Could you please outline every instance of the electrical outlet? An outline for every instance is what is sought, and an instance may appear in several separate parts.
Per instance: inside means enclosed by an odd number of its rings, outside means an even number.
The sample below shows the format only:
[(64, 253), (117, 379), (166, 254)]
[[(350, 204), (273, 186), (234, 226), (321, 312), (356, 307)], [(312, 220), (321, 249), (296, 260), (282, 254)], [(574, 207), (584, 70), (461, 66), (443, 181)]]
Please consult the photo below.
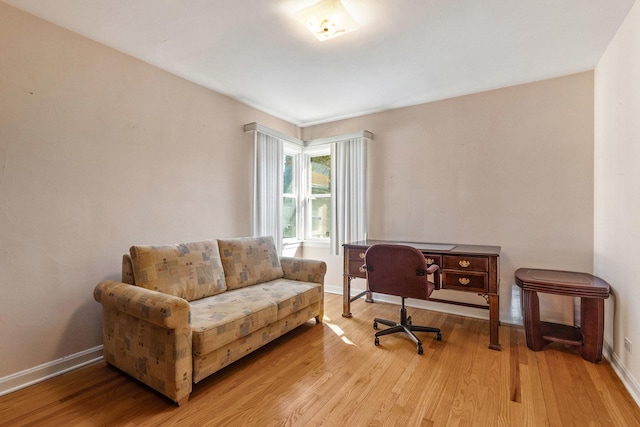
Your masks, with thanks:
[(632, 346), (631, 341), (627, 338), (625, 336), (624, 341), (624, 346), (626, 350), (630, 353), (632, 352)]

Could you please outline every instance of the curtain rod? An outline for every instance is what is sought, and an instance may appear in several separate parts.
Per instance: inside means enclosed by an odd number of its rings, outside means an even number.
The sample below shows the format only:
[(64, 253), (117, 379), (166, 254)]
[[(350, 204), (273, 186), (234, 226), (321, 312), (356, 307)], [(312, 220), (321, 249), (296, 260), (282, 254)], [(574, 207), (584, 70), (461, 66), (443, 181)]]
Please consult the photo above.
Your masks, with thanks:
[(364, 130), (342, 135), (337, 135), (304, 141), (288, 135), (255, 122), (244, 125), (244, 132), (255, 131), (274, 136), (283, 140), (289, 142), (299, 145), (310, 146), (333, 143), (343, 141), (349, 139), (362, 138), (366, 138), (373, 141), (373, 135), (370, 131)]

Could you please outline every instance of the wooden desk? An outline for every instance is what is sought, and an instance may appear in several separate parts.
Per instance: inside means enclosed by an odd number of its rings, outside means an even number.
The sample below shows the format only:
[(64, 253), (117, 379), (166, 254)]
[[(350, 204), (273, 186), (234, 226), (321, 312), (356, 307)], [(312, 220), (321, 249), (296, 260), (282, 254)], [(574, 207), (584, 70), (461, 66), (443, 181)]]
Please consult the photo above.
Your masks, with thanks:
[(364, 262), (364, 254), (369, 246), (380, 243), (391, 244), (402, 244), (414, 247), (421, 251), (425, 256), (428, 265), (435, 264), (441, 267), (442, 279), (442, 289), (476, 293), (486, 298), (488, 306), (432, 298), (428, 299), (432, 301), (489, 309), (489, 332), (490, 338), (489, 349), (500, 350), (498, 329), (499, 323), (499, 256), (501, 248), (496, 246), (408, 242), (373, 240), (365, 240), (344, 244), (343, 285), (343, 317), (353, 317), (349, 307), (351, 302), (366, 295), (366, 302), (373, 302), (371, 293), (368, 289), (355, 296), (351, 296), (351, 279), (356, 278), (366, 278), (366, 273), (362, 266)]
[[(527, 347), (537, 352), (550, 342), (557, 342), (577, 347), (577, 351), (585, 360), (595, 363), (601, 361), (604, 331), (604, 299), (608, 298), (610, 291), (610, 287), (608, 283), (597, 277), (587, 273), (538, 269), (520, 268), (515, 273), (515, 279), (518, 286), (522, 289), (521, 299), (527, 343)], [(548, 322), (540, 322), (538, 292), (575, 297), (580, 297), (581, 323), (580, 328)]]

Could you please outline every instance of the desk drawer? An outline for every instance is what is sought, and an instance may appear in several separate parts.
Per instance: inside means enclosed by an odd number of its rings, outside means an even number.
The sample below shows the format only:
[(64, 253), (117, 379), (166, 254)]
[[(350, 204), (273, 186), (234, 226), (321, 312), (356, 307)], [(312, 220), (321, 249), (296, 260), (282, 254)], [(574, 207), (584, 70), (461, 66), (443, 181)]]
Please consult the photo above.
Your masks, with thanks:
[(367, 248), (350, 248), (348, 251), (348, 258), (350, 261), (353, 260), (360, 260), (364, 265), (364, 259)]
[(484, 257), (462, 256), (458, 256), (444, 255), (444, 265), (440, 267), (444, 269), (457, 270), (462, 272), (466, 271), (487, 272), (488, 270), (488, 258)]
[[(362, 267), (365, 262), (364, 258), (367, 248), (349, 248), (347, 256), (347, 272), (350, 276), (366, 278), (366, 271)], [(438, 265), (442, 271), (443, 266), (442, 261), (442, 256), (438, 254), (424, 254), (428, 266), (434, 264)]]
[(442, 256), (440, 255), (428, 254), (424, 254), (426, 262), (428, 267), (434, 264), (438, 265), (441, 269), (443, 268), (442, 261)]
[(443, 270), (442, 283), (442, 288), (470, 292), (488, 292), (488, 273), (472, 272), (464, 272), (448, 270)]
[(348, 274), (355, 277), (355, 276), (363, 278), (366, 277), (366, 270), (362, 267), (364, 263), (364, 260), (358, 260), (360, 259), (354, 260), (350, 259), (348, 263)]
[(367, 249), (366, 247), (362, 248), (356, 247), (357, 248), (348, 248), (347, 257), (347, 274), (353, 277), (358, 277), (362, 278), (366, 277), (366, 271), (362, 267), (364, 264), (364, 256)]

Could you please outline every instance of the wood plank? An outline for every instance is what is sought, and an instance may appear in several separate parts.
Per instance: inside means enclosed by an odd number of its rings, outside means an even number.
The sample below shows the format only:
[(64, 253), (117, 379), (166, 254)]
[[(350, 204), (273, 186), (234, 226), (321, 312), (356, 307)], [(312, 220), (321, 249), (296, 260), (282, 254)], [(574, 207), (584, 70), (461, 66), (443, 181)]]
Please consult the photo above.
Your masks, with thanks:
[(187, 404), (181, 407), (123, 373), (101, 362), (0, 397), (0, 424), (12, 426), (106, 425), (117, 426), (245, 425), (249, 426), (368, 425), (437, 426), (454, 425), (503, 426), (640, 425), (640, 410), (606, 360), (598, 364), (587, 363), (571, 348), (555, 343), (536, 353), (527, 349), (523, 328), (503, 325), (499, 328), (502, 352), (487, 349), (488, 321), (409, 308), (414, 323), (441, 327), (443, 340), (435, 341), (432, 334), (421, 334), (425, 354), (418, 355), (414, 344), (404, 337), (396, 335), (382, 337), (380, 347), (373, 346), (372, 317), (395, 319), (399, 316), (397, 305), (357, 301), (352, 305), (353, 318), (341, 317), (341, 296), (326, 294), (326, 323), (318, 325), (311, 321), (197, 384)]

